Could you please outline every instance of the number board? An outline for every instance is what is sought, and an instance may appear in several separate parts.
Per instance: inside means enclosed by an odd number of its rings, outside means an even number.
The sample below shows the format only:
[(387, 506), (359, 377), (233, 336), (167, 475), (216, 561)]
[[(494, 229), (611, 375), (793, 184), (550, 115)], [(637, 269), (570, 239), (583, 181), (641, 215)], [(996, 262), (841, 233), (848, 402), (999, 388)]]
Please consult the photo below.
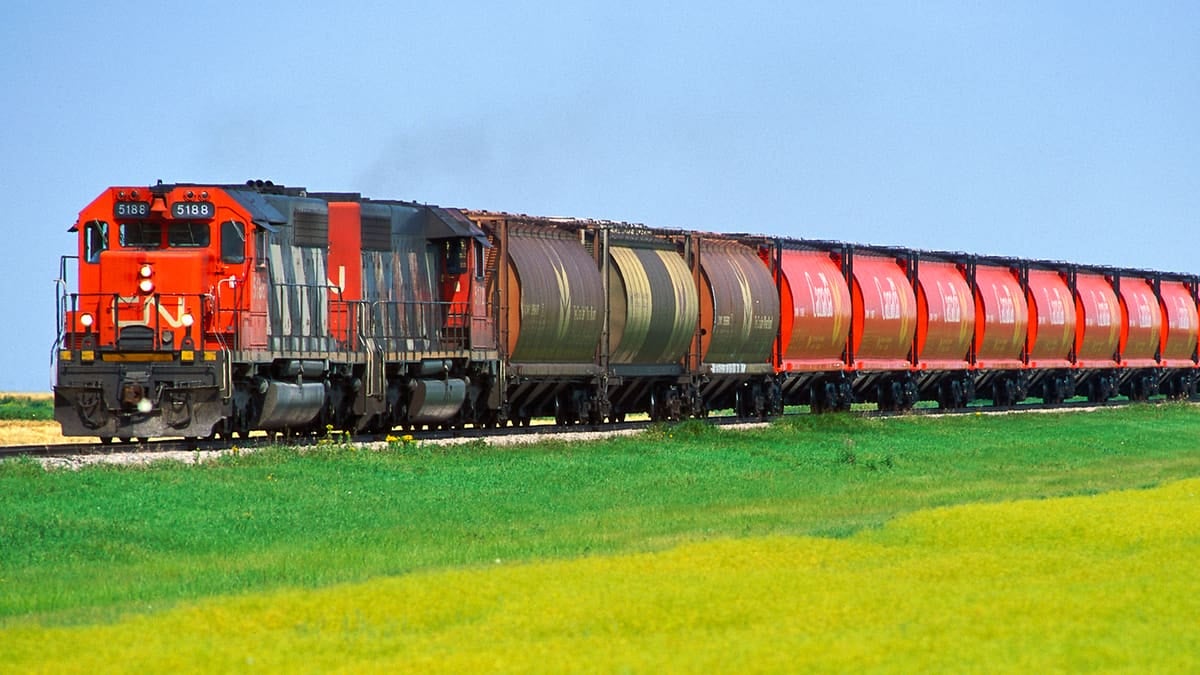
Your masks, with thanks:
[(147, 202), (135, 201), (114, 202), (114, 218), (119, 220), (142, 219), (149, 217), (150, 209), (150, 204)]
[(171, 205), (171, 209), (172, 217), (176, 219), (211, 219), (214, 215), (214, 206), (212, 202), (204, 201), (190, 201), (188, 202), (176, 202)]

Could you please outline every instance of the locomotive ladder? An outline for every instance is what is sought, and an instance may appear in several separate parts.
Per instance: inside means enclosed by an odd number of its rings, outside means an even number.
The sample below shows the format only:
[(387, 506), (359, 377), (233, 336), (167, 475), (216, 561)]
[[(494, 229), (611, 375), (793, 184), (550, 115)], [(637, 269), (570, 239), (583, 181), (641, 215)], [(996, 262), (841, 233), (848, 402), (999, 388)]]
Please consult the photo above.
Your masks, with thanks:
[(383, 350), (374, 339), (364, 337), (362, 341), (366, 357), (365, 382), (366, 396), (372, 398), (379, 398), (383, 396), (385, 389), (385, 370), (383, 366)]
[(223, 333), (217, 332), (216, 338), (220, 348), (221, 357), (220, 376), (221, 377), (220, 388), (221, 397), (224, 402), (228, 402), (233, 396), (234, 391), (232, 378), (233, 360), (231, 357), (232, 352), (225, 340)]
[(374, 314), (374, 304), (361, 303), (356, 305), (356, 312), (355, 323), (359, 347), (366, 356), (364, 377), (365, 397), (370, 398), (382, 398), (386, 390), (386, 372), (384, 366), (384, 350), (377, 340), (368, 336), (366, 331), (367, 327), (372, 325), (370, 319)]

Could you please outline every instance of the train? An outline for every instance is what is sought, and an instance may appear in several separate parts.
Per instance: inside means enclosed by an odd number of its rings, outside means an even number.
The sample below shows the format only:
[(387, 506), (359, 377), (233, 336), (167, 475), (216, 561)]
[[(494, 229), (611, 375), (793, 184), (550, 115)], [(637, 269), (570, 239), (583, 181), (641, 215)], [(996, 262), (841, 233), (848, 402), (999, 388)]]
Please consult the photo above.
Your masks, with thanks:
[(64, 435), (117, 439), (243, 437), (258, 431), (285, 435), (527, 425), (535, 418), (552, 418), (560, 425), (612, 423), (640, 413), (654, 420), (679, 420), (727, 410), (741, 417), (771, 418), (790, 405), (835, 412), (863, 402), (902, 412), (925, 400), (950, 409), (974, 405), (1012, 406), (1034, 396), (1052, 404), (1082, 395), (1093, 401), (1197, 396), (1198, 276), (1188, 274), (765, 235), (654, 228), (632, 223), (460, 209), (249, 181), (243, 184), (158, 183), (108, 188), (82, 210), (72, 228), (78, 249), (62, 257), (57, 285), (54, 409)]

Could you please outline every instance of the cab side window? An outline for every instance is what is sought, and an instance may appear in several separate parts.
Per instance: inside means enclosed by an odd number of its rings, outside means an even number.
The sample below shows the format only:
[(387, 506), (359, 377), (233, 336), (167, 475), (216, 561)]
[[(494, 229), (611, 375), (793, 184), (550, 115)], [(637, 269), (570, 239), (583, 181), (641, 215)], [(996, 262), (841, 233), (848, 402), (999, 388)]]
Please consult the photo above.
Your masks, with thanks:
[(245, 259), (245, 224), (235, 221), (224, 221), (221, 226), (221, 260), (226, 263), (243, 263)]
[(109, 224), (102, 221), (91, 221), (85, 226), (84, 239), (85, 248), (84, 255), (86, 263), (98, 263), (101, 252), (108, 249), (109, 245), (108, 240)]
[(445, 271), (447, 274), (454, 275), (461, 274), (466, 271), (466, 252), (463, 245), (465, 243), (460, 239), (447, 240), (445, 247), (446, 264)]

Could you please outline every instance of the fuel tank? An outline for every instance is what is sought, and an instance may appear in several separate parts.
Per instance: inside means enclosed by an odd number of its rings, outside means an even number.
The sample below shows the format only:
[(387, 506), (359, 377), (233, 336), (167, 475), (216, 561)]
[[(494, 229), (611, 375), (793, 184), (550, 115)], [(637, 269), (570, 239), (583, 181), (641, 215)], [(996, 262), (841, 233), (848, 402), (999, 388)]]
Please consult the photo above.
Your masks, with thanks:
[(325, 389), (323, 383), (292, 383), (275, 380), (267, 380), (262, 386), (266, 388), (257, 428), (268, 430), (299, 429), (312, 423), (319, 413), (325, 400)]
[(448, 379), (423, 379), (413, 380), (409, 386), (411, 391), (408, 409), (408, 421), (417, 423), (443, 421), (451, 418), (459, 411), (466, 396), (467, 382), (461, 379), (452, 378)]

